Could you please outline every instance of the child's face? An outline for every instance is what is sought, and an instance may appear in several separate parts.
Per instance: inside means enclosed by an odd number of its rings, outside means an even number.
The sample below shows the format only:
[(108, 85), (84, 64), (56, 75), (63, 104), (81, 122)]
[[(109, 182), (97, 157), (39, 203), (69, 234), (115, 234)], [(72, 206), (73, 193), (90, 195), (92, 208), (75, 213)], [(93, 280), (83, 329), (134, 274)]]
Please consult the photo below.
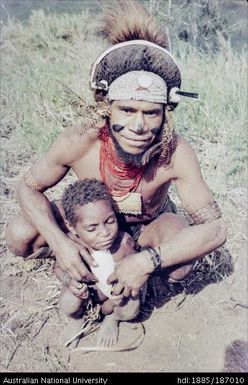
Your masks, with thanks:
[(96, 250), (103, 250), (107, 249), (111, 247), (116, 237), (118, 230), (118, 226), (116, 216), (109, 202), (105, 200), (100, 200), (93, 203), (89, 203), (76, 209), (76, 213), (78, 218), (77, 222), (74, 228), (81, 240), (85, 242), (88, 246)]

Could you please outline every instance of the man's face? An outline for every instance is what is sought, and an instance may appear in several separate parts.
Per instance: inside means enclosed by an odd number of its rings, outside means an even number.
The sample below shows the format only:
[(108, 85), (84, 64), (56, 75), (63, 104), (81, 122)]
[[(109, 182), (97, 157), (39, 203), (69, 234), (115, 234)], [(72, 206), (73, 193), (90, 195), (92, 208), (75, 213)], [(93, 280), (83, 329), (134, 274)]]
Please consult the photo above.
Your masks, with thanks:
[(111, 112), (110, 119), (111, 133), (115, 140), (119, 145), (123, 151), (129, 154), (136, 155), (143, 154), (159, 134), (161, 132), (164, 115), (164, 111), (163, 104), (154, 103), (142, 101), (136, 101), (131, 100), (127, 101), (112, 101), (110, 112)]
[(111, 247), (116, 237), (118, 230), (118, 226), (116, 216), (109, 202), (105, 200), (100, 200), (93, 203), (89, 203), (82, 206), (76, 208), (77, 222), (74, 228), (80, 239), (93, 249), (98, 250), (105, 250)]

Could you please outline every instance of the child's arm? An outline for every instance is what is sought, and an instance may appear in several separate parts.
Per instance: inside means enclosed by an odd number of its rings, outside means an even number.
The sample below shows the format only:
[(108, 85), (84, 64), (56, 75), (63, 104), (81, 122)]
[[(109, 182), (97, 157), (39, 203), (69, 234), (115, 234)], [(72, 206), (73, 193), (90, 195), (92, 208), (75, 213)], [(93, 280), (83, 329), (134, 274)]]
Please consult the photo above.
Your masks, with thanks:
[(114, 261), (117, 262), (129, 255), (137, 252), (135, 248), (135, 243), (132, 237), (129, 233), (124, 232), (120, 232), (118, 236), (120, 241), (119, 242), (118, 248), (113, 255)]

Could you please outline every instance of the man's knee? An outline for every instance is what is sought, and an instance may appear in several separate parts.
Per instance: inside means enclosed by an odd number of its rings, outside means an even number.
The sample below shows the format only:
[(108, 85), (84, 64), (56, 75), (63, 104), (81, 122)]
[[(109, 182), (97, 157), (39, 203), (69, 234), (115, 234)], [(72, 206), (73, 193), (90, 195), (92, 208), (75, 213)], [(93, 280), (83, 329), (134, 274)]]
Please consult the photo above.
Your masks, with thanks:
[(29, 246), (31, 240), (35, 238), (38, 234), (36, 230), (21, 216), (17, 216), (10, 221), (7, 226), (6, 231), (6, 243), (8, 248), (14, 255), (19, 256), (26, 256), (30, 253)]
[(159, 245), (163, 242), (166, 242), (173, 238), (180, 231), (188, 226), (188, 224), (184, 218), (176, 214), (172, 213), (163, 213), (160, 217), (156, 219), (147, 226), (146, 226), (144, 230), (139, 237), (138, 242), (141, 246), (145, 246), (149, 245), (154, 247)]
[(190, 274), (193, 269), (194, 263), (192, 262), (193, 263), (186, 264), (182, 266), (178, 267), (173, 266), (170, 268), (169, 268), (167, 273), (169, 277), (169, 280), (170, 282), (183, 280), (186, 276)]

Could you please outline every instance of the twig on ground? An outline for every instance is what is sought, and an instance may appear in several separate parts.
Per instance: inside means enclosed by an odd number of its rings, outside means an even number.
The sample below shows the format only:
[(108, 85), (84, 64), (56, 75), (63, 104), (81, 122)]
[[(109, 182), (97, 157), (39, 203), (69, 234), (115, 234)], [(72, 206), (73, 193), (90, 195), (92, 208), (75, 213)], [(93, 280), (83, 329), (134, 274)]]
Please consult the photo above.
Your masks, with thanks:
[(230, 299), (233, 303), (234, 301), (234, 307), (238, 306), (243, 307), (248, 309), (248, 304), (242, 301), (238, 301), (232, 297), (230, 297)]

